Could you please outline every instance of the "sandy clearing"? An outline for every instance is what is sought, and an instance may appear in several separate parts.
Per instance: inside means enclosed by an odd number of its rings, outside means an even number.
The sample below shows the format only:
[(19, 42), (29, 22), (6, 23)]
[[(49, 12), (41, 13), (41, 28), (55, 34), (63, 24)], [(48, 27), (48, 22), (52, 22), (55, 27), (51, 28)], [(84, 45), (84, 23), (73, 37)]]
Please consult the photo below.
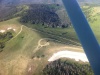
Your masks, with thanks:
[(17, 30), (12, 27), (8, 27), (8, 28), (0, 30), (0, 33), (3, 33), (12, 29), (14, 31), (15, 31)]
[(76, 52), (65, 50), (63, 51), (60, 51), (56, 53), (54, 53), (52, 57), (48, 60), (49, 62), (57, 60), (57, 59), (65, 57), (65, 58), (76, 59), (74, 60), (78, 61), (88, 62), (88, 60), (85, 54), (86, 53)]
[(0, 30), (0, 34), (1, 33), (7, 32), (4, 30)]
[(11, 28), (14, 32), (15, 31), (17, 30), (11, 27), (8, 27), (7, 30), (11, 30)]
[(0, 30), (7, 30), (14, 29), (18, 30), (20, 27), (18, 25), (10, 24), (12, 25), (7, 25), (1, 24), (0, 26)]
[(16, 29), (13, 29), (13, 31), (16, 31)]
[(9, 30), (10, 30), (14, 28), (10, 27), (8, 28), (6, 29)]

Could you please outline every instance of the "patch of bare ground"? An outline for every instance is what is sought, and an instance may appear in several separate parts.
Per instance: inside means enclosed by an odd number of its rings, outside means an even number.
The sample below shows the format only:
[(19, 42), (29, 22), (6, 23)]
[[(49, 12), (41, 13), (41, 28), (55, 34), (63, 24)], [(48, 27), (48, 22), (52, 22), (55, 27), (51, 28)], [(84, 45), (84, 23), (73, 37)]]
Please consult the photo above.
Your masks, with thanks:
[(26, 69), (25, 74), (26, 75), (33, 75), (35, 71), (36, 66), (33, 62), (29, 62)]
[(6, 31), (12, 29), (17, 32), (19, 31), (19, 26), (15, 25), (0, 25), (0, 30), (5, 30)]
[(28, 58), (24, 56), (20, 56), (22, 55), (19, 56), (12, 60), (8, 62), (4, 61), (0, 62), (0, 75), (26, 75), (24, 74), (25, 72), (25, 68), (26, 70), (29, 60), (30, 62), (29, 58)]

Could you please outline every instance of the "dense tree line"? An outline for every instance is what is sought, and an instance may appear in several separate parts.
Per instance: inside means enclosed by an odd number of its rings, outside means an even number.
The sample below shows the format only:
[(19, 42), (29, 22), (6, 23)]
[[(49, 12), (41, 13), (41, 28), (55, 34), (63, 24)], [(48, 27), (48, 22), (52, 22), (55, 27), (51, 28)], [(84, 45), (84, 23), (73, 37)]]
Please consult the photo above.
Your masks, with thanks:
[(43, 71), (43, 75), (94, 75), (92, 70), (89, 64), (76, 62), (68, 59), (67, 60), (63, 59), (59, 59), (59, 60), (54, 61), (50, 63), (45, 67)]
[(6, 32), (8, 33), (0, 33), (0, 51), (3, 51), (1, 50), (5, 47), (5, 43), (10, 40), (13, 36), (11, 32)]
[(1, 8), (0, 9), (0, 21), (4, 21), (9, 19), (13, 16), (12, 15), (16, 13), (16, 7), (14, 6), (5, 6)]
[[(62, 6), (61, 6), (58, 4), (30, 4), (28, 5), (24, 5), (16, 6), (18, 5), (13, 6), (15, 5), (3, 6), (5, 7), (0, 8), (0, 21), (3, 21), (8, 20), (15, 17), (21, 17), (20, 21), (24, 23), (28, 23), (29, 22), (33, 24), (39, 24), (46, 25), (48, 27), (54, 27), (52, 28), (57, 27), (67, 28), (69, 23), (63, 23), (63, 21), (62, 21), (60, 16), (59, 15), (56, 11), (58, 10), (62, 10)], [(29, 9), (25, 9), (28, 7), (29, 7)]]
[(28, 23), (29, 22), (33, 24), (40, 24), (49, 26), (54, 27), (60, 26), (61, 24), (60, 18), (59, 17), (55, 12), (57, 8), (58, 7), (53, 5), (39, 4), (32, 4), (34, 5), (30, 5), (30, 9), (28, 10), (26, 15), (25, 15), (21, 18), (21, 22)]

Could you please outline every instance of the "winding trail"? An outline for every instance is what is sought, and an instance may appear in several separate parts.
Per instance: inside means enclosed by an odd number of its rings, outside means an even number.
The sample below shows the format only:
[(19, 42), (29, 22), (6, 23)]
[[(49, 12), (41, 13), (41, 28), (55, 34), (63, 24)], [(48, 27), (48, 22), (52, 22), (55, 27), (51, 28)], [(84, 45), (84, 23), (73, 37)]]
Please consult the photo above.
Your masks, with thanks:
[(45, 46), (47, 46), (51, 44), (48, 42), (44, 43), (46, 44), (41, 44), (42, 41), (48, 38), (42, 38), (44, 39), (40, 39), (38, 42), (38, 45), (37, 46), (33, 52), (34, 53), (41, 48)]
[(12, 38), (15, 38), (21, 33), (23, 29), (23, 25), (22, 25), (20, 30), (16, 36)]
[[(81, 44), (72, 40), (62, 37), (58, 35), (57, 34), (56, 37), (57, 37), (61, 39), (67, 40), (78, 45), (82, 45)], [(36, 31), (42, 33), (43, 33), (45, 32), (43, 32), (39, 30), (30, 28), (31, 30)], [(52, 36), (54, 36), (55, 37), (55, 35), (50, 33), (45, 33), (45, 34)], [(61, 41), (53, 39), (56, 41), (61, 42)]]
[[(72, 40), (62, 37), (58, 35), (55, 36), (59, 38), (66, 40), (67, 40), (80, 46), (81, 46), (81, 44)], [(43, 33), (45, 32), (35, 29), (29, 27), (29, 29), (30, 29), (37, 32)], [(56, 37), (54, 36), (56, 35), (49, 33), (44, 33), (48, 35)], [(61, 43), (61, 41), (53, 39), (50, 40), (54, 40)], [(49, 39), (51, 38), (46, 38)], [(25, 27), (27, 27), (26, 25)], [(73, 46), (74, 46), (74, 45), (73, 44)], [(75, 46), (76, 46), (76, 45), (75, 44)]]
[(24, 25), (22, 25), (19, 32), (16, 34), (17, 35), (13, 37), (10, 41), (17, 37), (21, 32), (22, 32), (23, 28)]

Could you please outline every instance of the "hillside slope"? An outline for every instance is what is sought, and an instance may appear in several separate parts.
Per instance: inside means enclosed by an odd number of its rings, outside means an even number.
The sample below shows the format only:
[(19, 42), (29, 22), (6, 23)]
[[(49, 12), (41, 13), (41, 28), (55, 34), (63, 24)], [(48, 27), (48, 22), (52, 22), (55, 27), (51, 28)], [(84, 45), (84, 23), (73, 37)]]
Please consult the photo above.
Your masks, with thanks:
[[(19, 11), (21, 12), (14, 13), (14, 15), (20, 15), (16, 17), (16, 16), (13, 17), (8, 20), (0, 22), (0, 30), (6, 30), (9, 28), (14, 28), (15, 30), (13, 34), (13, 37), (5, 42), (5, 46), (1, 52), (0, 53), (0, 74), (3, 75), (43, 75), (43, 69), (48, 68), (48, 64), (47, 66), (48, 62), (49, 64), (48, 60), (53, 54), (58, 52), (59, 51), (68, 50), (80, 52), (84, 52), (83, 49), (82, 49), (79, 41), (72, 26), (65, 28), (61, 28), (57, 27), (55, 28), (49, 27), (45, 25), (39, 24), (32, 24), (29, 22), (25, 23), (21, 23), (20, 20), (21, 17), (26, 15), (27, 10), (30, 8), (25, 5), (23, 9), (26, 11), (23, 15), (23, 12), (24, 10)], [(100, 24), (99, 18), (100, 20), (100, 10), (99, 12), (100, 6), (93, 6), (89, 5), (91, 6), (83, 6), (82, 8), (90, 24), (90, 25), (94, 32), (97, 38), (99, 43), (100, 43), (100, 35), (99, 37), (100, 28), (99, 24)], [(58, 14), (61, 20), (66, 19), (67, 16), (65, 16), (65, 11), (64, 9), (62, 10), (58, 10), (54, 13), (57, 13), (57, 16)], [(62, 13), (63, 11), (63, 14), (59, 14)], [(52, 66), (51, 64), (50, 68)], [(55, 69), (55, 68), (56, 67), (52, 68)], [(72, 67), (71, 70), (72, 72)], [(48, 71), (47, 69), (46, 72)], [(67, 20), (69, 20), (68, 18)], [(61, 64), (60, 66), (62, 66)], [(20, 6), (19, 7), (20, 9)], [(57, 67), (57, 64), (56, 65)]]
[[(58, 4), (62, 4), (62, 0), (13, 0), (15, 1), (11, 0), (0, 0), (0, 3), (3, 5), (13, 5), (26, 4), (41, 4), (39, 3), (46, 4), (54, 4), (52, 3)], [(96, 4), (100, 3), (100, 1), (98, 0), (76, 0), (80, 3), (84, 3), (82, 4), (87, 3), (91, 3), (89, 4), (93, 3), (92, 4), (96, 3)]]
[(8, 20), (12, 18), (24, 15), (24, 13), (30, 8), (26, 5), (22, 5), (18, 6), (14, 5), (15, 6), (1, 6), (0, 11), (0, 21), (3, 21)]
[[(18, 20), (20, 18), (13, 18), (15, 19), (11, 19), (3, 22), (0, 22), (0, 27), (1, 27), (0, 29), (5, 28), (5, 29), (9, 27), (15, 28), (16, 30), (14, 34), (14, 37), (10, 40), (7, 42), (6, 41), (5, 47), (4, 47), (2, 52), (0, 52), (0, 74), (3, 75), (42, 75), (42, 73), (41, 72), (48, 62), (49, 57), (54, 53), (58, 51), (60, 51), (66, 49), (70, 49), (70, 50), (83, 52), (81, 48), (80, 47), (76, 49), (75, 50), (72, 46), (71, 48), (70, 45), (66, 45), (61, 42), (60, 39), (63, 40), (65, 39), (57, 38), (60, 40), (56, 40), (52, 38), (57, 35), (52, 35), (48, 33), (48, 35), (46, 32), (42, 32), (38, 30), (34, 27), (35, 28), (29, 28), (21, 24)], [(31, 67), (31, 71), (30, 69)]]
[(48, 4), (33, 4), (31, 5), (30, 6), (30, 7), (26, 14), (21, 18), (21, 22), (26, 23), (30, 22), (30, 23), (34, 24), (38, 24), (47, 25), (53, 27), (61, 26), (62, 24), (60, 19), (58, 15), (58, 13), (57, 15), (55, 11), (59, 9), (61, 7), (53, 4), (46, 5)]

